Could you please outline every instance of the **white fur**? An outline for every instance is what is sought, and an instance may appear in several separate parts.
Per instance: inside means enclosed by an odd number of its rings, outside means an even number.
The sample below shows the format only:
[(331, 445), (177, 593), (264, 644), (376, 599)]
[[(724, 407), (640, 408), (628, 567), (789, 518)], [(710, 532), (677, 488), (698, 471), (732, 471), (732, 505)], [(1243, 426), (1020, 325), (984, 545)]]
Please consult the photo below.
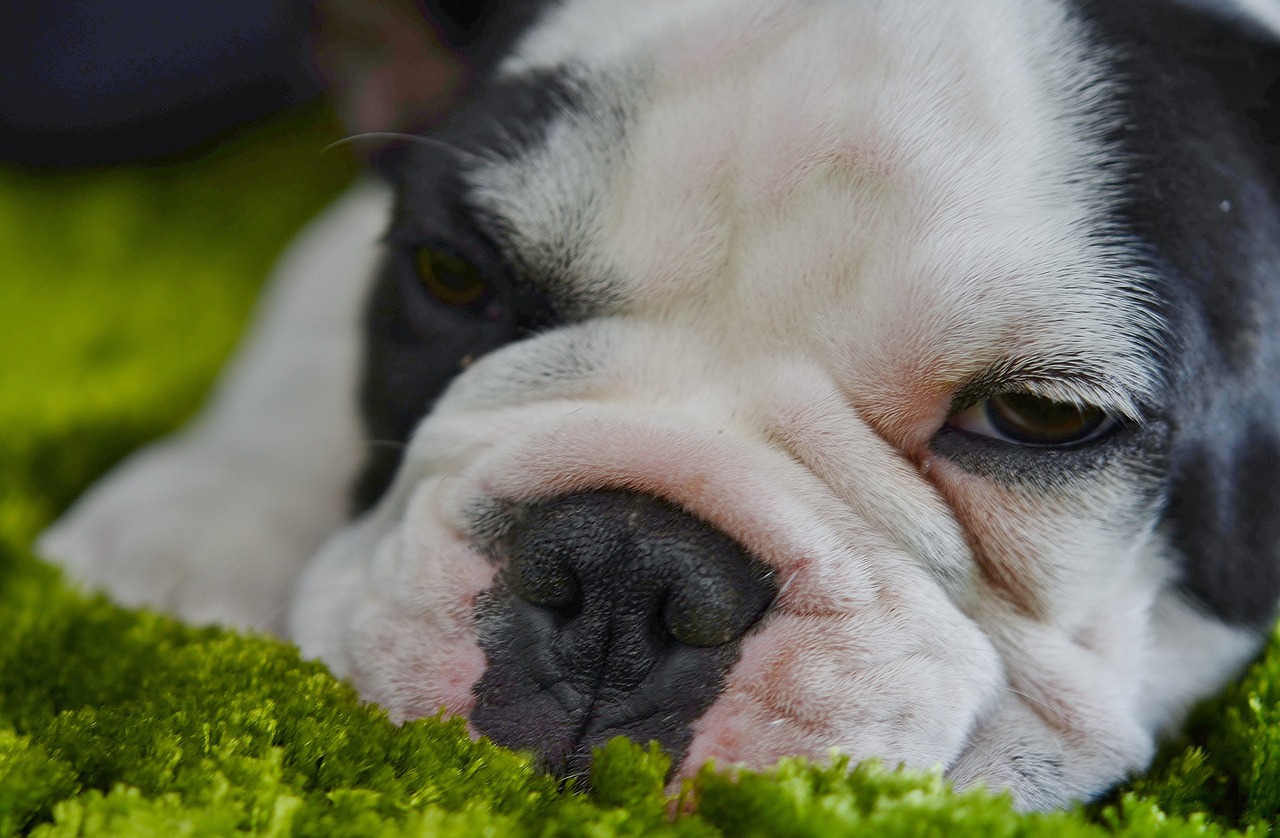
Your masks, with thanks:
[[(829, 748), (921, 766), (944, 765), (956, 781), (1009, 787), (1022, 807), (1047, 807), (1094, 794), (1148, 760), (1155, 732), (1235, 667), (1249, 641), (1230, 631), (1198, 632), (1204, 620), (1170, 598), (1167, 555), (1129, 475), (1105, 469), (1048, 492), (1018, 491), (964, 470), (929, 449), (959, 386), (995, 366), (1026, 375), (1028, 387), (1133, 417), (1154, 383), (1146, 339), (1157, 325), (1122, 289), (1134, 284), (1126, 243), (1102, 221), (1116, 196), (1106, 81), (1073, 22), (1050, 0), (840, 2), (567, 0), (522, 42), (503, 73), (570, 65), (585, 107), (552, 124), (541, 147), (473, 172), (474, 199), (514, 231), (503, 245), (516, 265), (556, 264), (550, 281), (598, 305), (597, 317), (515, 343), (470, 365), (417, 430), (392, 488), (375, 509), (333, 537), (302, 575), (289, 624), (292, 636), (400, 718), (470, 710), (484, 665), (471, 606), (495, 574), (467, 527), (467, 510), (495, 501), (531, 500), (619, 486), (660, 494), (717, 526), (777, 570), (785, 591), (759, 630), (750, 636), (721, 696), (697, 723), (686, 772), (704, 758), (761, 765), (790, 752), (821, 758)], [(184, 469), (249, 447), (269, 478), (319, 500), (316, 523), (283, 549), (290, 555), (337, 519), (338, 476), (354, 470), (349, 347), (324, 370), (292, 342), (248, 355), (213, 420), (161, 456)], [(131, 512), (142, 492), (106, 485), (47, 540), (79, 573), (129, 598), (243, 622), (286, 594), (289, 564), (248, 614), (232, 595), (259, 586), (248, 567), (202, 562), (226, 592), (207, 606), (167, 594), (175, 572), (160, 559), (190, 552), (159, 520), (182, 514), (203, 555), (240, 555), (226, 528), (181, 500), (178, 472), (160, 478), (139, 472), (145, 491), (177, 497), (178, 512)], [(324, 307), (349, 343), (357, 294), (371, 257), (344, 255), (351, 241), (370, 242), (372, 196), (350, 198), (360, 237), (312, 236), (321, 264), (349, 257), (350, 288), (306, 295), (301, 305)], [(305, 374), (320, 391), (280, 406), (275, 387), (240, 386), (261, 376), (277, 381)], [(274, 508), (237, 479), (217, 477), (210, 489)], [(303, 439), (275, 413), (297, 409), (324, 439)], [(112, 549), (103, 532), (127, 524), (141, 535)], [(293, 475), (300, 465), (316, 465), (323, 491)], [(1168, 667), (1204, 665), (1205, 677), (1171, 677)], [(1079, 374), (1045, 380), (1046, 363)], [(1207, 666), (1224, 649), (1232, 664)]]
[(1280, 37), (1280, 0), (1181, 0), (1185, 5), (1201, 8), (1229, 19), (1250, 21)]
[[(1024, 806), (1051, 806), (1090, 793), (1145, 763), (1153, 746), (1142, 686), (1148, 610), (1164, 576), (1145, 529), (1116, 531), (1111, 520), (1142, 515), (1113, 475), (1084, 483), (1068, 495), (1036, 500), (1000, 490), (926, 451), (958, 385), (993, 365), (1071, 364), (1091, 376), (1040, 387), (1130, 415), (1149, 389), (1148, 321), (1137, 301), (1116, 295), (1133, 280), (1121, 241), (1100, 222), (1113, 196), (1105, 84), (1069, 21), (1050, 3), (658, 4), (585, 0), (563, 4), (503, 68), (510, 75), (566, 63), (580, 68), (586, 110), (553, 124), (540, 149), (472, 175), (478, 200), (515, 231), (506, 246), (517, 264), (553, 257), (564, 288), (619, 301), (608, 316), (504, 349), (471, 367), (417, 432), (390, 498), (358, 528), (365, 545), (335, 547), (307, 574), (293, 629), (306, 650), (343, 663), (364, 692), (405, 717), (436, 706), (467, 714), (474, 698), (443, 675), (478, 670), (473, 624), (440, 616), (487, 586), (481, 557), (459, 530), (461, 511), (482, 499), (526, 500), (603, 487), (639, 488), (674, 500), (731, 535), (787, 578), (787, 591), (764, 627), (749, 640), (723, 694), (696, 725), (687, 771), (706, 758), (763, 764), (787, 753), (877, 755), (919, 766), (947, 764), (958, 781), (1010, 785)], [(1028, 617), (982, 574), (1018, 577), (1043, 610)], [(549, 375), (576, 353), (596, 365), (578, 376)], [(984, 550), (979, 573), (965, 532)]]
[(385, 188), (362, 182), (311, 224), (282, 258), (247, 341), (223, 377), (206, 409), (180, 434), (135, 454), (86, 494), (39, 541), (38, 548), (84, 582), (106, 588), (123, 603), (164, 608), (189, 620), (280, 631), (299, 571), (318, 546), (346, 518), (347, 490), (362, 453), (355, 398), (360, 303), (377, 255), (375, 243), (385, 227), (389, 201)]
[(1144, 659), (1133, 662), (1143, 672), (1144, 724), (1153, 728), (1179, 724), (1195, 701), (1219, 689), (1221, 685), (1234, 676), (1257, 654), (1263, 639), (1256, 632), (1230, 626), (1205, 614), (1175, 591), (1167, 590), (1160, 593), (1152, 609), (1147, 637), (1148, 651)]
[(1280, 34), (1280, 3), (1275, 0), (1237, 0), (1238, 4), (1247, 14), (1274, 33)]

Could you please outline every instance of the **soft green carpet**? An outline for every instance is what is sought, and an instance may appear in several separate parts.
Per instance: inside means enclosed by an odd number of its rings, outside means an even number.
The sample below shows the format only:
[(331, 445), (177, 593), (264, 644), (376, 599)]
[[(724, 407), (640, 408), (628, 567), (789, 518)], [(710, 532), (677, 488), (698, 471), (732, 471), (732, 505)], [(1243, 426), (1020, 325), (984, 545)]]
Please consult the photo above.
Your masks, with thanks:
[(317, 664), (301, 662), (290, 647), (270, 640), (186, 627), (159, 615), (125, 610), (69, 589), (27, 549), (34, 535), (89, 482), (132, 448), (188, 416), (233, 342), (273, 256), (299, 224), (339, 190), (353, 170), (345, 151), (319, 152), (335, 132), (322, 114), (304, 113), (262, 126), (186, 164), (51, 175), (0, 170), (0, 706), (0, 837), (29, 832), (39, 835), (640, 835), (1192, 835), (1243, 828), (1262, 835), (1273, 829), (1280, 800), (1280, 646), (1275, 645), (1240, 685), (1196, 715), (1190, 739), (1169, 746), (1152, 772), (1092, 809), (1042, 816), (1016, 816), (1002, 797), (951, 793), (937, 777), (895, 773), (875, 766), (820, 768), (786, 762), (770, 773), (732, 778), (706, 771), (677, 804), (662, 797), (663, 757), (616, 741), (596, 764), (593, 794), (560, 788), (519, 755), (467, 739), (458, 723), (427, 720), (396, 728)]

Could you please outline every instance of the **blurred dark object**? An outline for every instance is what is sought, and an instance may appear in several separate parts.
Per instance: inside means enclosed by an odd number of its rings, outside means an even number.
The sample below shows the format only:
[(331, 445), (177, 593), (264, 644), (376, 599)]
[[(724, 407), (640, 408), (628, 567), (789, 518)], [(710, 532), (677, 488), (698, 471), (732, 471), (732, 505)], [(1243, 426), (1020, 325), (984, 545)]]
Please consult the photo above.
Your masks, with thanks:
[(0, 159), (31, 165), (91, 165), (176, 155), (239, 124), (314, 97), (319, 92), (309, 53), (310, 4), (299, 0), (79, 0), (0, 0)]

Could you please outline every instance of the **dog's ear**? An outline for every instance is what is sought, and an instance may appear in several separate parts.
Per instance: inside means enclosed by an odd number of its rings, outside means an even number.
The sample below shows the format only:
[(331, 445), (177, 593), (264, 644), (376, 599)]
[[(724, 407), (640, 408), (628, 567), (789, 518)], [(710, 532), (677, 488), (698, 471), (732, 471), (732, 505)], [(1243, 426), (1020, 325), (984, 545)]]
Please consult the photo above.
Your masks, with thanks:
[(317, 0), (313, 8), (312, 53), (317, 72), (340, 118), (352, 135), (365, 135), (356, 147), (370, 157), (375, 167), (391, 175), (404, 145), (390, 135), (401, 132), (415, 133), (431, 127), (475, 86), (505, 54), (551, 0)]
[(1268, 159), (1276, 182), (1280, 182), (1280, 0), (1262, 0), (1252, 3), (1233, 0), (1184, 0), (1204, 18), (1201, 24), (1185, 33), (1185, 62), (1209, 75), (1229, 108), (1255, 133), (1253, 139), (1257, 141)]
[(1166, 343), (1170, 388), (1166, 408), (1170, 425), (1168, 504), (1161, 527), (1181, 561), (1182, 588), (1217, 616), (1233, 624), (1263, 628), (1275, 615), (1280, 592), (1280, 295), (1280, 4), (1273, 0), (1246, 3), (1233, 0), (1105, 0), (1093, 8), (1113, 40), (1126, 102), (1121, 135), (1130, 167), (1126, 221), (1151, 257), (1160, 280), (1156, 290), (1171, 328)]
[(465, 38), (473, 19), (450, 19), (443, 11), (412, 0), (320, 0), (314, 7), (312, 47), (316, 68), (340, 118), (351, 133), (406, 131), (430, 120), (433, 115), (448, 107), (466, 82)]

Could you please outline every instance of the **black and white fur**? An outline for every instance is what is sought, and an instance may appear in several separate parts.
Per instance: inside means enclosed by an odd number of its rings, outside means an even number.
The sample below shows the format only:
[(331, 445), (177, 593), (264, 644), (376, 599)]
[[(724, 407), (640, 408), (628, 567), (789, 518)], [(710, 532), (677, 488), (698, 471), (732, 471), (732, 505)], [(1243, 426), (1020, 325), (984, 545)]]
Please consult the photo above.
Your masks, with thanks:
[[(284, 632), (402, 720), (446, 710), (569, 774), (613, 734), (662, 741), (687, 775), (705, 760), (763, 766), (786, 754), (875, 756), (1010, 790), (1024, 809), (1092, 797), (1148, 761), (1156, 738), (1258, 650), (1280, 590), (1280, 239), (1280, 12), (1270, 0), (1207, 3), (1083, 0), (681, 0), (566, 0), (516, 6), (488, 21), (474, 94), (423, 141), (404, 143), (387, 187), (363, 182), (311, 226), (285, 256), (252, 336), (205, 412), (188, 430), (139, 454), (88, 494), (41, 542), (79, 578), (185, 617)], [(1111, 432), (1073, 446), (1028, 448), (994, 434), (978, 408), (1005, 391), (1105, 409)], [(492, 284), (480, 309), (449, 309), (421, 293), (411, 255), (424, 244), (470, 260)], [(700, 613), (704, 576), (714, 611), (728, 589), (768, 606), (762, 616)], [(719, 641), (687, 644), (649, 637), (657, 607), (667, 623)], [(530, 594), (521, 587), (554, 582), (576, 590), (573, 608)], [(521, 576), (548, 561), (551, 576)]]

